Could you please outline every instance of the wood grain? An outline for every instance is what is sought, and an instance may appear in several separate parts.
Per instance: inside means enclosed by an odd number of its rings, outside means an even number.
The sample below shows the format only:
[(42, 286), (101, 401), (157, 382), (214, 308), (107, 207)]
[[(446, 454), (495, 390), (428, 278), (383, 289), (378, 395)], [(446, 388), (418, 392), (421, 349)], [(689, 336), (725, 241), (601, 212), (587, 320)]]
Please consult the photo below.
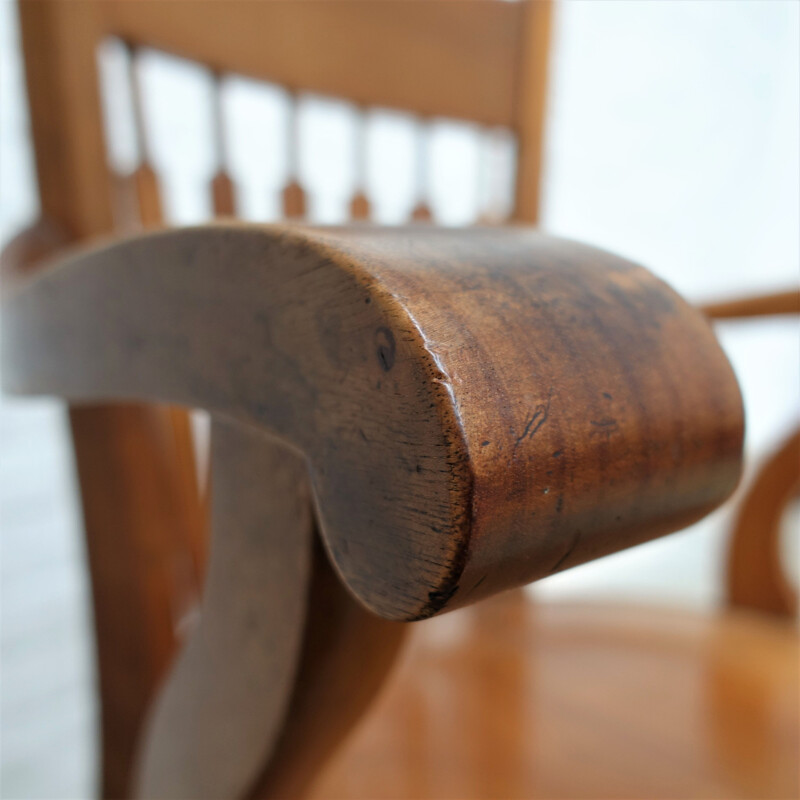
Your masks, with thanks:
[(792, 622), (748, 613), (700, 614), (648, 605), (601, 603), (546, 603), (518, 590), (410, 627), (413, 633), (389, 685), (358, 730), (313, 785), (309, 800), (438, 800), (442, 798), (532, 800), (603, 798), (610, 800), (741, 800), (788, 800), (800, 792), (797, 756), (800, 740), (798, 661), (800, 645)]
[(16, 292), (3, 310), (4, 380), (13, 391), (58, 393), (74, 401), (107, 398), (149, 398), (200, 407), (275, 432), (307, 455), (327, 549), (347, 585), (372, 610), (389, 619), (423, 618), (685, 526), (709, 511), (732, 491), (739, 476), (742, 429), (741, 399), (732, 371), (704, 318), (645, 270), (602, 251), (520, 229), (321, 229), (273, 226), (212, 226), (145, 237), (77, 258)]

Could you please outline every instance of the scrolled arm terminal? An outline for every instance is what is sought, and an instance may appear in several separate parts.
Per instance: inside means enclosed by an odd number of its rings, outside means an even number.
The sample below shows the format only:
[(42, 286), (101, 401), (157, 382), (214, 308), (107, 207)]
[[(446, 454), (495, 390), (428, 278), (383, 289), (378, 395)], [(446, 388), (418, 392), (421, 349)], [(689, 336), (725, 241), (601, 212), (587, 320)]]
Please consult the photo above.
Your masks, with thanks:
[(320, 228), (226, 224), (148, 235), (78, 255), (9, 292), (3, 310), (3, 379), (8, 390), (59, 395), (74, 402), (113, 399), (152, 399), (207, 409), (213, 414), (267, 430), (304, 454), (325, 541), (342, 579), (367, 607), (389, 619), (410, 620), (427, 617), (685, 526), (708, 512), (732, 492), (740, 473), (743, 424), (741, 397), (732, 371), (705, 318), (647, 270), (603, 251), (522, 229)]

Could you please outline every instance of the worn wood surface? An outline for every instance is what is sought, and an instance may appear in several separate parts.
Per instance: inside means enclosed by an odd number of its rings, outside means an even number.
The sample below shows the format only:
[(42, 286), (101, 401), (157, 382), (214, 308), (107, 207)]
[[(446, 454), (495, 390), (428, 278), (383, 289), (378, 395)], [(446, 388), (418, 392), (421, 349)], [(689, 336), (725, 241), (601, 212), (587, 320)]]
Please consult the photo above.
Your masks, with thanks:
[[(457, 7), (448, 3), (338, 3), (335, 10), (325, 4), (225, 3), (176, 4), (163, 2), (134, 3), (87, 0), (20, 0), (20, 15), (42, 220), (15, 243), (26, 248), (25, 258), (10, 257), (14, 265), (30, 268), (61, 245), (163, 222), (157, 177), (149, 157), (140, 95), (135, 93), (140, 165), (133, 176), (113, 176), (108, 170), (98, 94), (97, 47), (106, 36), (120, 36), (130, 44), (160, 47), (216, 68), (279, 82), (297, 90), (320, 91), (361, 102), (514, 127), (525, 155), (538, 159), (535, 109), (542, 96), (526, 101), (527, 92), (544, 90), (544, 75), (529, 72), (546, 62), (546, 41), (535, 39), (542, 51), (531, 55), (530, 26), (517, 24), (531, 15), (520, 6), (485, 1)], [(90, 404), (70, 412), (90, 552), (106, 552), (116, 546), (127, 554), (133, 578), (122, 582), (105, 557), (92, 559), (94, 608), (117, 609), (131, 624), (106, 623), (98, 631), (97, 647), (102, 716), (104, 795), (122, 798), (128, 791), (131, 753), (145, 707), (179, 640), (179, 631), (166, 632), (183, 618), (186, 598), (197, 595), (205, 543), (201, 511), (192, 505), (195, 476), (187, 418), (177, 408), (107, 407)], [(217, 110), (220, 167), (212, 186), (215, 213), (228, 215), (235, 210), (235, 188), (225, 168), (223, 123)], [(517, 183), (538, 194), (538, 171), (525, 167)], [(132, 675), (128, 653), (144, 663), (161, 666)], [(353, 208), (355, 216), (368, 215), (369, 204), (359, 197)], [(164, 565), (193, 564), (194, 575)], [(106, 620), (110, 612), (99, 610), (96, 617)], [(300, 205), (292, 198), (292, 214)]]
[(309, 796), (315, 800), (435, 800), (458, 797), (465, 800), (606, 798), (610, 800), (785, 799), (799, 796), (797, 756), (800, 743), (798, 663), (800, 648), (793, 624), (751, 613), (700, 614), (633, 604), (554, 604), (536, 601), (524, 592), (511, 592), (469, 608), (414, 625), (412, 637), (390, 683), (358, 730), (315, 783)]
[(369, 608), (390, 619), (419, 619), (651, 538), (696, 520), (726, 497), (738, 481), (742, 431), (741, 399), (730, 367), (703, 317), (643, 269), (601, 251), (523, 230), (317, 229), (273, 226), (212, 226), (142, 238), (77, 258), (14, 294), (4, 311), (4, 379), (9, 390), (58, 393), (74, 401), (108, 398), (150, 398), (190, 405), (265, 427), (306, 453), (327, 547), (343, 579)]
[(211, 462), (214, 476), (212, 507), (213, 545), (199, 625), (172, 671), (146, 732), (138, 794), (145, 798), (229, 798), (243, 796), (277, 737), (289, 702), (301, 645), (309, 581), (312, 526), (310, 498), (303, 460), (296, 454), (265, 439), (264, 433), (216, 421), (213, 426)]

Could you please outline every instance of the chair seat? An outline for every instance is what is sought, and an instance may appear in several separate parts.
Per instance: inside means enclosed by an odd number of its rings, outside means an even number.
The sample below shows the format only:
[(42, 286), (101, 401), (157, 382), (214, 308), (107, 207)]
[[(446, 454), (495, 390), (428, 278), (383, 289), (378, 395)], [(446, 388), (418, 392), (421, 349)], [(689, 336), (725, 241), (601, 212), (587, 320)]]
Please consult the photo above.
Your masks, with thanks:
[(741, 798), (793, 798), (798, 796), (798, 637), (793, 623), (742, 612), (705, 615), (646, 607), (539, 603), (518, 590), (465, 610), (417, 624), (403, 657), (382, 696), (314, 786), (314, 798)]

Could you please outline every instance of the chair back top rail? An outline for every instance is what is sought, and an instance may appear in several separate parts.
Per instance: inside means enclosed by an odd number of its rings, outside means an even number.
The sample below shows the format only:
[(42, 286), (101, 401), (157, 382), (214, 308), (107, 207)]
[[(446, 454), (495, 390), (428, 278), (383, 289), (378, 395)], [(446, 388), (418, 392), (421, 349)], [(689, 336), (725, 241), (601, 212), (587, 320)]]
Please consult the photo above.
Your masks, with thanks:
[[(481, 0), (467, 3), (343, 0), (337, 3), (251, 2), (243, 0), (203, 0), (193, 14), (190, 3), (77, 0), (66, 4), (57, 0), (22, 1), (20, 14), (42, 214), (65, 229), (68, 238), (85, 238), (109, 232), (114, 224), (97, 77), (97, 47), (106, 37), (120, 37), (132, 48), (147, 46), (190, 58), (221, 75), (230, 72), (276, 83), (295, 93), (303, 91), (326, 94), (365, 107), (384, 107), (411, 112), (422, 117), (445, 117), (511, 129), (517, 138), (517, 172), (513, 218), (531, 223), (538, 220), (543, 126), (551, 0), (515, 3)], [(228, 175), (219, 179), (217, 207), (230, 209)], [(358, 193), (351, 204), (354, 218), (363, 218), (368, 211)], [(300, 196), (283, 199), (294, 217), (302, 204)], [(430, 216), (423, 199), (414, 216), (418, 219)], [(143, 151), (143, 169), (151, 168)]]
[(515, 78), (522, 52), (524, 3), (505, 3), (494, 0), (460, 3), (442, 1), (410, 3), (405, 0), (341, 0), (335, 3), (254, 2), (238, 0), (206, 0), (198, 14), (177, 13), (173, 3), (160, 1), (140, 3), (125, 0), (99, 0), (101, 29), (135, 44), (151, 46), (197, 61), (221, 72), (232, 72), (275, 83), (295, 91), (308, 91), (351, 100), (358, 105), (401, 109), (425, 116), (443, 116), (508, 127), (515, 126)]

